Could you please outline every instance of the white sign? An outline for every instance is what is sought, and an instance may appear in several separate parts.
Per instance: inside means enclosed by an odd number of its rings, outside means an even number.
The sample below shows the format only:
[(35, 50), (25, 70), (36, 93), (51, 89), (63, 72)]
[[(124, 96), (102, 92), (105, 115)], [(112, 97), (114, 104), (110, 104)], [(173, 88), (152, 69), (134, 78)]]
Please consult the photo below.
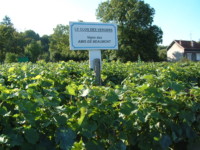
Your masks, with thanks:
[(118, 49), (117, 26), (116, 24), (102, 23), (97, 23), (77, 22), (70, 22), (70, 49), (73, 50), (86, 50), (105, 49)]

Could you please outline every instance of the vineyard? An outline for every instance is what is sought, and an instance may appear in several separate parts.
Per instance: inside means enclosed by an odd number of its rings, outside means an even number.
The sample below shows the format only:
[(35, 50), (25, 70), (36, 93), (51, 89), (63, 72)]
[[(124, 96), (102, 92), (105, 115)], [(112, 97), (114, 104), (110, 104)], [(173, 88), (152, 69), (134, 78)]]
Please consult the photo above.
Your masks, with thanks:
[(31, 63), (22, 63), (4, 64), (0, 65), (0, 150), (182, 150), (186, 149), (191, 150), (197, 150), (200, 146), (200, 63), (196, 62), (172, 63), (145, 63), (141, 62), (133, 63), (132, 62), (122, 63), (117, 61), (109, 62), (104, 61), (101, 74), (102, 80), (102, 86), (98, 86), (95, 82), (94, 72), (88, 68), (88, 62), (79, 62), (69, 61), (70, 62), (48, 63), (43, 62)]

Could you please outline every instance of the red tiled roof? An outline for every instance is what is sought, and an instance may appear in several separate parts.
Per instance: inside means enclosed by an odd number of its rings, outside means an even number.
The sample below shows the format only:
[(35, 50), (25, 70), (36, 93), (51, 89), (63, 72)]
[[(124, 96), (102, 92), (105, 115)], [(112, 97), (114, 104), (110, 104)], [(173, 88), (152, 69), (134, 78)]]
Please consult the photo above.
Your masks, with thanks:
[(200, 44), (194, 41), (189, 41), (179, 40), (175, 40), (175, 42), (176, 42), (181, 46), (186, 49), (190, 49), (197, 48), (199, 49), (200, 48)]
[(189, 50), (196, 50), (200, 51), (200, 43), (194, 42), (196, 41), (192, 41), (178, 40), (174, 40), (169, 46), (167, 49), (168, 50), (172, 47), (174, 43), (177, 43), (178, 44), (186, 50), (186, 49)]

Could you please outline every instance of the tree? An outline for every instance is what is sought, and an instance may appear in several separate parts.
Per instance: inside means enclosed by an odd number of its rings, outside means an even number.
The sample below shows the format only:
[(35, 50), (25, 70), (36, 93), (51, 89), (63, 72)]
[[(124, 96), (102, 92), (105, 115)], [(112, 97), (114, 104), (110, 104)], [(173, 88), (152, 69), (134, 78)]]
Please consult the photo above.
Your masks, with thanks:
[(152, 8), (141, 0), (111, 0), (104, 2), (100, 3), (98, 8), (96, 11), (97, 19), (103, 22), (112, 22), (118, 24), (118, 34), (119, 50), (115, 52), (117, 53), (117, 57), (124, 61), (133, 61), (137, 60), (138, 56), (140, 56), (142, 60), (150, 61), (153, 60), (158, 60), (157, 46), (162, 40), (162, 30), (155, 25), (152, 25), (153, 21), (153, 16), (155, 12), (153, 8)]
[[(14, 55), (15, 54), (20, 55), (24, 52), (23, 47), (24, 47), (22, 34), (17, 32), (15, 28), (14, 28), (10, 18), (7, 16), (5, 16), (3, 20), (0, 24), (0, 61), (3, 62), (6, 57), (7, 59)], [(7, 57), (6, 54), (6, 53), (9, 53)]]
[(167, 46), (159, 45), (158, 45), (157, 51), (158, 51), (159, 60), (162, 61), (167, 61)]
[(39, 57), (40, 61), (41, 60), (47, 61), (46, 62), (50, 60), (49, 44), (50, 42), (50, 36), (46, 35), (43, 35), (40, 39), (42, 48), (41, 51), (41, 55)]
[[(26, 47), (26, 53), (32, 61), (36, 61), (38, 59), (38, 55), (43, 55), (43, 57), (42, 58), (48, 59), (47, 56), (49, 56), (48, 51), (48, 49), (49, 39), (45, 37), (43, 38), (41, 38), (42, 42), (42, 44), (41, 44), (40, 40), (40, 36), (32, 30), (28, 30), (24, 32), (17, 32), (15, 28), (14, 28), (10, 18), (7, 16), (6, 15), (1, 23), (0, 21), (0, 62), (10, 62), (14, 55), (16, 56), (23, 57), (25, 56), (25, 50), (24, 50)], [(40, 49), (37, 49), (35, 48), (37, 47)], [(47, 53), (46, 55), (45, 53), (46, 51)], [(35, 49), (37, 50), (33, 50), (35, 51), (32, 50)], [(41, 48), (42, 45), (42, 49)], [(36, 51), (36, 55), (35, 53)]]
[(12, 23), (10, 18), (7, 16), (6, 15), (3, 19), (3, 20), (0, 24), (3, 25), (9, 26), (13, 26), (13, 23)]
[(28, 44), (25, 48), (25, 55), (28, 56), (29, 60), (33, 61), (31, 62), (36, 62), (37, 61), (39, 56), (41, 53), (42, 48), (41, 43), (41, 41), (38, 41), (32, 40), (30, 44)]
[(23, 55), (24, 57), (24, 47), (27, 45), (25, 41), (24, 36), (22, 32), (18, 33), (20, 32), (15, 32), (14, 35), (14, 42), (15, 40), (14, 44), (15, 50), (18, 55), (22, 57)]
[(39, 41), (40, 39), (39, 33), (38, 35), (35, 31), (31, 30), (26, 30), (23, 34), (24, 40), (24, 44), (25, 46), (31, 43), (33, 41), (31, 40)]
[(17, 54), (8, 52), (7, 54), (6, 52), (5, 61), (3, 62), (8, 63), (17, 62), (18, 55)]
[(54, 33), (51, 35), (50, 40), (49, 50), (50, 52), (50, 59), (53, 61), (58, 61), (62, 60), (67, 61), (71, 59), (74, 60), (84, 60), (88, 58), (88, 56), (87, 52), (79, 51), (71, 51), (69, 47), (69, 26), (67, 25), (60, 25), (62, 24), (58, 25), (56, 26), (58, 27), (54, 28)]
[(62, 60), (64, 55), (66, 55), (66, 54), (69, 50), (69, 26), (67, 25), (63, 25), (59, 24), (61, 25), (57, 25), (55, 29), (54, 27), (54, 33), (51, 35), (49, 48), (50, 52), (50, 57), (52, 61), (57, 61)]
[(15, 41), (16, 43), (15, 39), (15, 36), (16, 32), (14, 28), (11, 26), (9, 26), (2, 24), (0, 26), (0, 56), (1, 62), (3, 62), (5, 58), (5, 54), (8, 52), (16, 53), (15, 44), (16, 46)]
[(50, 36), (46, 35), (44, 35), (40, 38), (42, 46), (42, 51), (45, 52), (49, 52), (49, 46), (50, 40)]
[(167, 49), (162, 49), (158, 51), (159, 59), (162, 61), (167, 61)]

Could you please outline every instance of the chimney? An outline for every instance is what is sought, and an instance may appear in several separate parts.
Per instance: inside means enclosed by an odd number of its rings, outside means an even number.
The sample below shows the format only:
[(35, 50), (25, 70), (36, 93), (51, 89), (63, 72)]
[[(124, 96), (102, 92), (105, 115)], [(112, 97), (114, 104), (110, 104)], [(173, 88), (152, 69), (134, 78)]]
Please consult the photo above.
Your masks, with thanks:
[(182, 43), (180, 39), (179, 42), (180, 46)]
[(191, 41), (191, 47), (194, 47), (194, 41)]

